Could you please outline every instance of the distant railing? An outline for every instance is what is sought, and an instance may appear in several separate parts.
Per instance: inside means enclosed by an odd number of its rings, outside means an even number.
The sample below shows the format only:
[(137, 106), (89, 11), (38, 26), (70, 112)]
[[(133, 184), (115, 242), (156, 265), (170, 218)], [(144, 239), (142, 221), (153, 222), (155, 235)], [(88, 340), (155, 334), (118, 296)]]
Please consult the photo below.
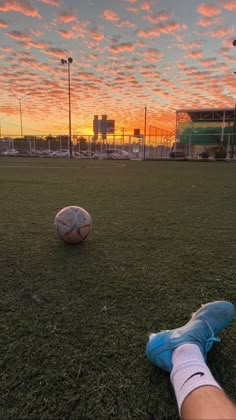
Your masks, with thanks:
[[(104, 140), (100, 138), (94, 142), (92, 135), (78, 136), (72, 136), (73, 152), (78, 157), (92, 157), (96, 154), (101, 154), (110, 150), (128, 153), (131, 159), (158, 159), (175, 158), (198, 159), (202, 158), (217, 159), (236, 159), (236, 133), (226, 134), (222, 136), (214, 134), (201, 134), (201, 136), (193, 134), (181, 136), (175, 139), (172, 132), (169, 136), (159, 138), (156, 136), (149, 135), (145, 137), (142, 135), (135, 137), (131, 135), (113, 135)], [(69, 149), (68, 136), (62, 135), (57, 136), (26, 136), (22, 139), (15, 136), (9, 136), (0, 139), (0, 155), (9, 154), (13, 154), (28, 156), (47, 156), (54, 152), (61, 152), (65, 154)]]
[[(132, 159), (142, 159), (144, 156), (144, 146), (145, 148), (145, 158), (151, 158), (168, 157), (170, 152), (170, 145), (160, 141), (158, 142), (155, 136), (155, 143), (151, 136), (149, 136), (145, 139), (143, 135), (136, 137), (131, 135), (111, 136), (104, 140), (100, 139), (94, 141), (92, 136), (86, 135), (88, 136), (73, 136), (72, 142), (73, 146), (73, 152), (82, 157), (85, 153), (88, 156), (92, 156), (96, 153), (102, 153), (108, 150), (118, 150), (127, 152)], [(7, 151), (17, 151), (17, 154), (31, 156), (43, 155), (46, 156), (52, 152), (69, 150), (69, 142), (67, 136), (50, 136), (45, 137), (33, 136), (26, 136), (23, 138), (18, 138), (14, 136), (9, 136), (4, 138), (0, 139), (0, 154), (4, 153)]]

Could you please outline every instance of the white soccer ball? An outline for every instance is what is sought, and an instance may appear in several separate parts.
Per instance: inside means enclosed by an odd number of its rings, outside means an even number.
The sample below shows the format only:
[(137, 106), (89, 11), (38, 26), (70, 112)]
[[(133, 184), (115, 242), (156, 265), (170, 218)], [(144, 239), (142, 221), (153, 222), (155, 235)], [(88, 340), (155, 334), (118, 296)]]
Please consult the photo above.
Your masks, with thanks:
[(92, 220), (90, 214), (84, 209), (80, 207), (76, 206), (69, 206), (60, 210), (57, 214), (54, 220), (54, 224), (56, 233), (59, 238), (67, 243), (71, 243), (75, 244), (85, 240), (88, 236), (91, 230), (92, 224)]

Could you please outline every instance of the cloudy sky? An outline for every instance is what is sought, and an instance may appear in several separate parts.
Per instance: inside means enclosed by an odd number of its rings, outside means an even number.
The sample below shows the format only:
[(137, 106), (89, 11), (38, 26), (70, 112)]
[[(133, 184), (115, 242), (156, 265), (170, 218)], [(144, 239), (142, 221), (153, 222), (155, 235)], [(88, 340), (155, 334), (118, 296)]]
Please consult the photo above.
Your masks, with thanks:
[(175, 110), (181, 108), (232, 107), (236, 96), (236, 77), (233, 73), (236, 69), (236, 47), (231, 46), (236, 34), (236, 0), (217, 0), (209, 2), (195, 0), (0, 0), (0, 56), (1, 60), (0, 83), (0, 118), (2, 135), (11, 134), (20, 134), (20, 118), (19, 107), (21, 98), (24, 134), (43, 134), (67, 132), (68, 122), (68, 91), (67, 66), (61, 64), (61, 58), (73, 57), (71, 68), (72, 106), (73, 111), (72, 118), (73, 133), (91, 134), (92, 130), (92, 122), (94, 114), (107, 114), (109, 119), (115, 118), (117, 133), (124, 127), (126, 132), (132, 132), (133, 128), (143, 128), (144, 120), (144, 108), (147, 107), (147, 124), (174, 130)]

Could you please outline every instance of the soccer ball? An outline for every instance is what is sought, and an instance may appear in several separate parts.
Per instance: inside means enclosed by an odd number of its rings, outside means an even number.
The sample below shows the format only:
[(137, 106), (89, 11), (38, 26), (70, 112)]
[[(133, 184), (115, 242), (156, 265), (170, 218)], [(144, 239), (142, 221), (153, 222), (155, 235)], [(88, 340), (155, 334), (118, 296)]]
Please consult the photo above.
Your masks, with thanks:
[(91, 229), (92, 221), (90, 214), (84, 209), (80, 207), (76, 206), (69, 206), (60, 210), (57, 214), (54, 220), (54, 224), (56, 233), (59, 238), (65, 242), (75, 244), (80, 242), (86, 239), (89, 234)]

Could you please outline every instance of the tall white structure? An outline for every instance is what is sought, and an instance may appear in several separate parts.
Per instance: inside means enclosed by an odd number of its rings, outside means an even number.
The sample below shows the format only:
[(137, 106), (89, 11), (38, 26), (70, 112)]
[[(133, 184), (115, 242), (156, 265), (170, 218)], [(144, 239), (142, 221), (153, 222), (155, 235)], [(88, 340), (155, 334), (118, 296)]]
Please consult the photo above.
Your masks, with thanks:
[(102, 115), (102, 118), (100, 119), (99, 120), (98, 115), (94, 115), (93, 124), (94, 139), (95, 141), (98, 139), (98, 135), (100, 134), (102, 135), (102, 139), (104, 140), (107, 138), (107, 134), (114, 134), (115, 132), (115, 120), (109, 120), (107, 119), (107, 115)]

